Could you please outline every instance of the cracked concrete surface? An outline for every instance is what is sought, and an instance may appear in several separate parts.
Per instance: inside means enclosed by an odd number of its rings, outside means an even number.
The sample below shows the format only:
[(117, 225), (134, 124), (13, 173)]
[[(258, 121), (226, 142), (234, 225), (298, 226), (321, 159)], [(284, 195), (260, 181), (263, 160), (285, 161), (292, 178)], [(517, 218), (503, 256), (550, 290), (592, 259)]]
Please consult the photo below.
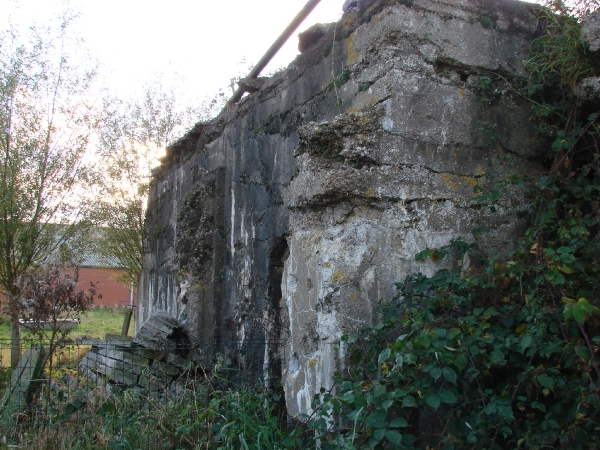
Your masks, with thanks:
[[(524, 175), (537, 170), (534, 131), (528, 127), (529, 107), (514, 91), (526, 79), (523, 62), (538, 25), (530, 5), (510, 0), (415, 0), (411, 1), (361, 0), (335, 26), (325, 27), (317, 43), (312, 43), (286, 70), (265, 81), (258, 90), (208, 124), (200, 124), (170, 148), (163, 164), (154, 174), (147, 223), (150, 238), (139, 290), (137, 329), (153, 314), (163, 311), (176, 318), (192, 340), (215, 339), (225, 347), (235, 340), (244, 362), (251, 357), (244, 349), (257, 339), (263, 342), (260, 374), (269, 385), (281, 381), (290, 415), (309, 413), (313, 396), (323, 387), (331, 388), (333, 372), (343, 370), (348, 351), (339, 338), (373, 322), (376, 304), (394, 297), (394, 283), (417, 271), (431, 275), (448, 262), (416, 262), (414, 255), (427, 247), (442, 247), (455, 238), (472, 239), (472, 228), (486, 229), (479, 239), (487, 252), (508, 252), (521, 226), (526, 203), (521, 190), (504, 182), (508, 174)], [(474, 186), (484, 190), (501, 189), (504, 194), (493, 213), (474, 199)]]

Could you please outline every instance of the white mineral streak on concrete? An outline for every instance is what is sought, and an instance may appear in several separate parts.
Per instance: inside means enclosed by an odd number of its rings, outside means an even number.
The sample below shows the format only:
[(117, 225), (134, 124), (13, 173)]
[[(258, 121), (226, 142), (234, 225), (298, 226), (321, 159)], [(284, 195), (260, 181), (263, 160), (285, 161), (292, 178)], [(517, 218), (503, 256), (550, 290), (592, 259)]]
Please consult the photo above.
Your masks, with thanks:
[(233, 259), (235, 256), (235, 217), (236, 213), (235, 208), (235, 191), (233, 187), (230, 189), (231, 203), (231, 215), (230, 244), (231, 258)]
[(248, 235), (247, 230), (246, 230), (244, 225), (244, 221), (247, 215), (245, 209), (241, 209), (243, 210), (240, 213), (240, 236), (244, 243), (244, 247), (248, 245)]
[(384, 130), (388, 132), (392, 132), (394, 129), (394, 122), (392, 118), (392, 99), (389, 99), (384, 102), (385, 108), (385, 115), (383, 119), (382, 126)]

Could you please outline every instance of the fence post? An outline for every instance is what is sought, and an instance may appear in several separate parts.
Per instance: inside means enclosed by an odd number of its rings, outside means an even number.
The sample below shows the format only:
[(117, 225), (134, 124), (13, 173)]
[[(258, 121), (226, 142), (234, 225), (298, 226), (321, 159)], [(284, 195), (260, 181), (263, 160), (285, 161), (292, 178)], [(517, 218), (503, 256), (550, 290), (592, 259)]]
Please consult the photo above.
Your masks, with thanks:
[(0, 402), (0, 410), (1, 408), (0, 421), (2, 426), (11, 426), (16, 418), (17, 419), (18, 414), (26, 410), (33, 394), (40, 384), (40, 378), (49, 356), (49, 351), (40, 345), (39, 347), (33, 347), (27, 350), (20, 359), (19, 362), (12, 375), (9, 383)]
[(131, 319), (133, 312), (133, 307), (131, 308), (126, 310), (122, 327), (121, 335), (123, 336), (127, 336), (129, 331)]

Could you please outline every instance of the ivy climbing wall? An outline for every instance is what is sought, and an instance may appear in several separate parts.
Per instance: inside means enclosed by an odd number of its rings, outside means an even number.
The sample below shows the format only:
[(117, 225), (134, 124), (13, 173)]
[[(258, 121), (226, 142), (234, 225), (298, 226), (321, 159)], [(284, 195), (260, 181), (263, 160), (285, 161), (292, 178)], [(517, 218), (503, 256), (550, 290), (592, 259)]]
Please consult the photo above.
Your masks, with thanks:
[(527, 123), (531, 107), (516, 94), (527, 77), (523, 65), (538, 28), (532, 5), (510, 0), (370, 0), (347, 10), (338, 23), (319, 27), (301, 38), (303, 52), (291, 65), (209, 123), (199, 124), (170, 148), (162, 165), (154, 173), (147, 222), (149, 242), (139, 289), (137, 329), (156, 313), (174, 316), (191, 341), (216, 340), (226, 348), (235, 341), (238, 351), (225, 355), (228, 365), (261, 358), (264, 362), (262, 376), (270, 385), (282, 380), (289, 414), (310, 413), (311, 398), (322, 387), (331, 387), (333, 372), (343, 370), (347, 353), (340, 337), (373, 322), (376, 305), (395, 296), (394, 283), (417, 271), (431, 274), (444, 266), (436, 257), (417, 262), (414, 255), (427, 248), (441, 248), (455, 238), (477, 239), (490, 255), (509, 251), (527, 213), (523, 193), (509, 182), (511, 175), (538, 171), (534, 133)]

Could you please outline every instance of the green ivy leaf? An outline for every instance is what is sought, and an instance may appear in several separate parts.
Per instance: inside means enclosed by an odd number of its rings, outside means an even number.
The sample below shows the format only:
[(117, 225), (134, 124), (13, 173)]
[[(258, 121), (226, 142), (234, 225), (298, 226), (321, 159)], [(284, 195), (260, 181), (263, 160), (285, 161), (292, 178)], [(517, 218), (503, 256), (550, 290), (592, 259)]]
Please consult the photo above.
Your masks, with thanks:
[(438, 408), (441, 402), (441, 401), (440, 397), (436, 394), (434, 393), (430, 393), (432, 394), (428, 394), (425, 396), (425, 400), (428, 405), (434, 409)]
[(409, 425), (407, 421), (404, 418), (400, 417), (396, 417), (389, 422), (389, 427), (392, 428), (399, 428), (408, 427)]
[(429, 258), (433, 251), (430, 249), (426, 249), (422, 251), (415, 255), (415, 260), (420, 261), (427, 260), (425, 259)]
[(491, 352), (490, 357), (492, 362), (497, 363), (503, 360), (504, 359), (504, 355), (499, 349), (495, 349)]
[(587, 361), (591, 360), (591, 356), (590, 352), (588, 348), (583, 346), (576, 346), (575, 349), (577, 355)]
[(381, 397), (384, 396), (387, 391), (386, 386), (380, 384), (376, 384), (373, 390), (373, 395), (377, 397)]
[(485, 310), (483, 314), (485, 316), (493, 316), (498, 315), (498, 311), (494, 307), (490, 307)]
[(387, 431), (383, 428), (377, 428), (373, 434), (374, 439), (375, 438), (376, 443), (381, 441), (385, 435), (385, 431)]
[(582, 324), (585, 322), (586, 316), (586, 310), (584, 306), (579, 302), (576, 303), (572, 305), (571, 306), (571, 312), (573, 317), (578, 323)]
[(542, 403), (535, 401), (534, 400), (531, 404), (531, 406), (532, 408), (540, 410), (542, 412), (546, 412), (546, 407)]
[(350, 403), (354, 402), (355, 397), (353, 392), (347, 392), (341, 397), (341, 401), (347, 404)]
[(442, 369), (441, 369), (438, 367), (434, 367), (429, 372), (433, 379), (436, 381), (439, 379), (442, 374)]
[(386, 348), (379, 354), (378, 363), (381, 364), (386, 361), (389, 357), (391, 353), (391, 350), (388, 348)]
[(348, 413), (347, 417), (351, 420), (353, 421), (357, 421), (360, 415), (364, 410), (364, 408), (360, 407), (362, 408), (356, 409), (354, 410), (349, 413)]
[(435, 331), (436, 337), (440, 338), (444, 338), (447, 336), (447, 332), (445, 329), (441, 328), (436, 328)]
[(402, 440), (402, 433), (401, 435), (398, 431), (392, 430), (385, 430), (385, 436), (392, 444), (397, 446), (401, 444)]
[(354, 403), (356, 406), (363, 407), (367, 407), (368, 405), (367, 401), (362, 393), (358, 392), (354, 394)]
[(466, 353), (461, 353), (455, 360), (454, 362), (459, 371), (463, 371), (466, 367), (468, 362), (468, 359)]
[(452, 368), (448, 367), (444, 367), (441, 372), (445, 379), (451, 383), (455, 385), (456, 385), (457, 377), (456, 373)]
[(109, 414), (115, 411), (116, 407), (114, 403), (110, 402), (106, 402), (97, 410), (97, 414), (102, 417), (104, 417)]
[(489, 415), (498, 413), (497, 412), (497, 409), (498, 405), (494, 402), (490, 402), (483, 411), (484, 411), (484, 413)]
[(538, 382), (545, 388), (550, 390), (551, 391), (555, 390), (554, 389), (554, 380), (547, 375), (545, 374), (541, 374), (537, 376), (537, 378)]
[(498, 414), (505, 419), (510, 421), (514, 421), (514, 417), (512, 409), (510, 406), (500, 405), (498, 405)]
[(417, 407), (418, 405), (414, 397), (409, 395), (406, 396), (402, 398), (402, 407)]
[(531, 335), (526, 335), (521, 339), (520, 344), (521, 350), (522, 352), (531, 345), (532, 341), (533, 340)]
[(366, 425), (371, 425), (377, 422), (381, 422), (385, 420), (386, 414), (387, 414), (385, 409), (379, 408), (378, 408), (369, 415), (365, 421)]
[(403, 445), (404, 445), (409, 448), (412, 448), (415, 441), (416, 441), (416, 437), (411, 434), (404, 434), (403, 437), (402, 441)]
[(457, 398), (453, 392), (449, 390), (441, 390), (437, 392), (437, 394), (442, 402), (449, 404), (457, 403)]
[(430, 347), (431, 343), (431, 338), (427, 335), (423, 335), (420, 340), (421, 345), (426, 349), (427, 349)]
[(550, 270), (546, 273), (546, 277), (549, 282), (556, 285), (560, 285), (565, 283), (565, 279), (563, 275), (559, 270), (558, 266), (555, 265), (550, 268)]

